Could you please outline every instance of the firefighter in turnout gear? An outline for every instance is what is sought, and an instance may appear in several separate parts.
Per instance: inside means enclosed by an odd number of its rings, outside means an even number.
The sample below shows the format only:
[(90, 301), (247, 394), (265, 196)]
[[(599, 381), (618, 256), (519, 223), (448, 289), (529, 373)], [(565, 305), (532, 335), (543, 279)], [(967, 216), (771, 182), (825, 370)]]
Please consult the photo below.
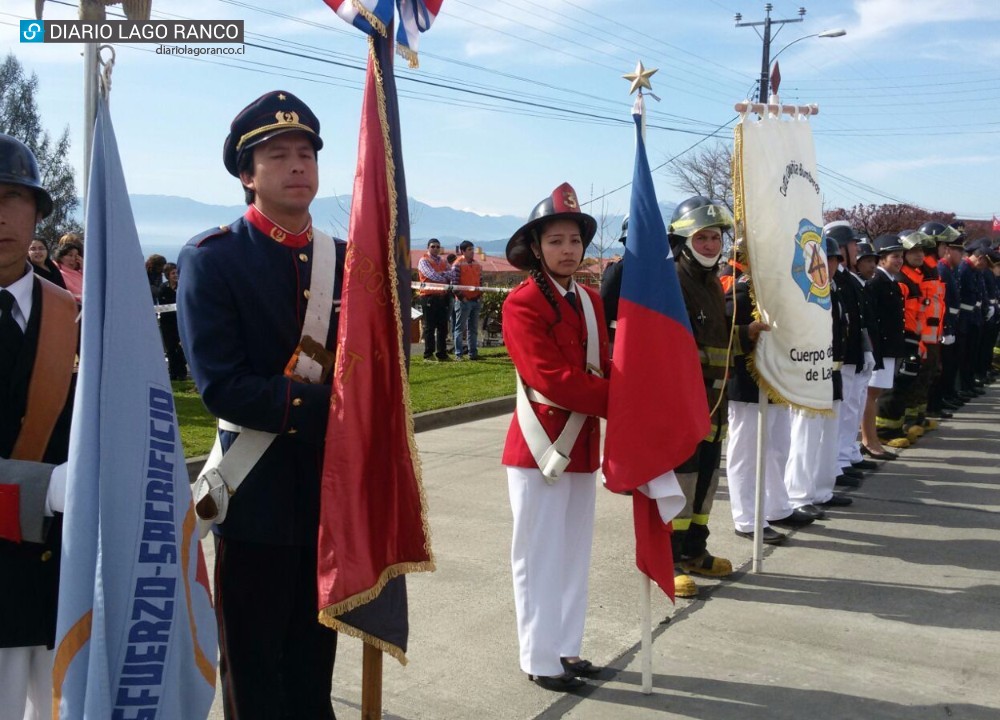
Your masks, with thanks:
[[(926, 418), (928, 395), (932, 383), (940, 373), (940, 341), (945, 311), (945, 288), (938, 277), (935, 239), (919, 230), (900, 232), (904, 250), (904, 263), (900, 273), (919, 287), (919, 298), (916, 306), (920, 364), (916, 378), (905, 397), (904, 430), (911, 439), (922, 436), (925, 430), (936, 430), (937, 422)], [(921, 262), (915, 264), (918, 254)], [(933, 255), (929, 257), (929, 252), (933, 247)], [(918, 247), (922, 252), (916, 253)]]
[(732, 228), (732, 218), (726, 207), (701, 196), (696, 196), (686, 200), (675, 209), (669, 229), (671, 248), (677, 259), (678, 275), (693, 334), (699, 350), (712, 424), (709, 434), (699, 445), (693, 456), (674, 470), (686, 498), (686, 507), (673, 521), (672, 545), (674, 561), (679, 570), (675, 580), (676, 595), (689, 598), (697, 593), (697, 586), (687, 573), (722, 578), (732, 572), (731, 561), (713, 556), (707, 549), (708, 522), (718, 484), (722, 442), (727, 416), (725, 386), (734, 354), (743, 354), (752, 348), (752, 343), (767, 326), (759, 321), (739, 326), (730, 351), (730, 325), (726, 318), (725, 299), (717, 273), (722, 247), (722, 233)]
[(933, 240), (933, 248), (929, 245), (926, 253), (925, 264), (934, 264), (940, 285), (942, 316), (939, 332), (940, 371), (931, 385), (927, 401), (927, 416), (945, 419), (952, 417), (948, 409), (957, 409), (958, 405), (949, 401), (949, 397), (954, 394), (957, 374), (957, 359), (955, 355), (956, 326), (960, 308), (958, 286), (954, 271), (961, 259), (962, 244), (960, 231), (940, 222), (927, 221), (918, 229)]

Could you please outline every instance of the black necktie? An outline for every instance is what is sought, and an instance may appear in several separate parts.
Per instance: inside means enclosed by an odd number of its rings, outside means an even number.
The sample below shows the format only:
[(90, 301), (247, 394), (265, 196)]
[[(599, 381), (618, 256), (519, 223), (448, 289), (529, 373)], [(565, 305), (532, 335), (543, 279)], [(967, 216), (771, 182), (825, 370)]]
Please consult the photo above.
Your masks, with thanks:
[(565, 296), (565, 298), (577, 313), (578, 315), (580, 311), (577, 301), (576, 293), (573, 291), (568, 291)]
[(8, 290), (0, 290), (0, 385), (6, 386), (23, 341), (23, 332), (13, 316), (12, 310), (15, 304), (15, 297)]

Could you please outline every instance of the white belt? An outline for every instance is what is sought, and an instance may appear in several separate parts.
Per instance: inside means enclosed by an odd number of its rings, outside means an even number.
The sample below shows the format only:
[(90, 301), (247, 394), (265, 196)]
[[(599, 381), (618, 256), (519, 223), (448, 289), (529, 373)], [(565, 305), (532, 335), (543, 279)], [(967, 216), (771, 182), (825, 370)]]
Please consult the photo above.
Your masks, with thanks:
[(948, 309), (948, 313), (952, 315), (956, 315), (960, 312), (959, 308), (955, 308), (953, 307)]
[[(218, 431), (211, 451), (194, 485), (192, 493), (198, 515), (198, 524), (201, 538), (207, 534), (212, 524), (219, 524), (225, 521), (230, 496), (234, 494), (277, 436), (273, 433), (244, 428), (219, 417), (217, 430), (239, 433), (227, 452), (223, 453), (220, 435)], [(336, 244), (330, 236), (313, 229), (314, 255), (310, 281), (310, 290), (302, 331), (302, 337), (310, 336), (321, 344), (325, 344), (329, 330), (330, 318), (336, 292)], [(295, 373), (308, 380), (319, 381), (323, 367), (303, 353), (299, 353)], [(209, 500), (208, 508), (214, 503), (215, 514), (211, 517), (202, 517), (202, 503)]]
[(973, 310), (975, 306), (970, 304), (960, 304), (960, 309), (966, 311), (971, 311)]
[[(570, 462), (570, 454), (587, 417), (584, 413), (572, 412), (555, 442), (550, 442), (548, 435), (531, 406), (529, 397), (538, 403), (562, 408), (533, 389), (525, 387), (519, 372), (516, 376), (517, 387), (516, 413), (519, 425), (532, 456), (547, 483), (554, 484)], [(587, 372), (600, 372), (599, 350), (600, 346), (595, 313), (589, 295), (581, 288), (577, 295), (584, 315), (588, 337), (587, 350)]]

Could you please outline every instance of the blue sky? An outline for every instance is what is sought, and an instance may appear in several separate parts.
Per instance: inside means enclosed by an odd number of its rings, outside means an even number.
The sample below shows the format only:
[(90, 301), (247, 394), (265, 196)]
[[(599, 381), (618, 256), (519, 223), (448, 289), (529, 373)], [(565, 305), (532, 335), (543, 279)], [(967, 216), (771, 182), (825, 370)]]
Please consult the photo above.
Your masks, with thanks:
[[(634, 152), (626, 74), (639, 61), (660, 69), (651, 82), (662, 102), (649, 102), (647, 144), (651, 165), (658, 166), (716, 130), (722, 142), (732, 143), (733, 104), (747, 96), (760, 73), (761, 41), (753, 29), (734, 27), (735, 11), (746, 21), (764, 19), (764, 3), (744, 0), (447, 0), (434, 28), (421, 38), (421, 68), (413, 72), (399, 66), (404, 153), (409, 194), (425, 202), (490, 214), (524, 215), (555, 186), (568, 179), (584, 201), (630, 181)], [(813, 121), (825, 208), (902, 200), (980, 220), (1000, 211), (995, 169), (1000, 161), (1000, 3), (990, 0), (813, 0), (803, 22), (785, 25), (772, 43), (772, 55), (802, 36), (844, 27), (845, 38), (806, 38), (781, 53), (782, 102), (818, 102), (821, 112)], [(322, 121), (321, 196), (350, 193), (355, 163), (363, 72), (317, 59), (361, 66), (367, 53), (363, 35), (338, 19), (320, 0), (160, 0), (153, 3), (154, 18), (243, 19), (252, 46), (239, 60), (155, 55), (155, 45), (118, 46), (110, 106), (131, 193), (179, 195), (210, 203), (240, 204), (240, 186), (223, 168), (220, 151), (232, 117), (248, 102), (272, 88), (290, 90), (308, 103)], [(83, 99), (81, 45), (19, 44), (17, 20), (34, 16), (34, 0), (5, 0), (0, 11), (0, 48), (11, 50), (41, 81), (38, 101), (46, 127), (54, 134), (70, 126), (75, 166), (82, 166)], [(624, 213), (629, 199), (625, 188), (590, 206), (591, 212)], [(679, 202), (685, 195), (662, 169), (655, 174), (659, 200)], [(797, 18), (799, 2), (775, 1), (772, 19)], [(45, 18), (75, 19), (76, 8), (49, 1)]]

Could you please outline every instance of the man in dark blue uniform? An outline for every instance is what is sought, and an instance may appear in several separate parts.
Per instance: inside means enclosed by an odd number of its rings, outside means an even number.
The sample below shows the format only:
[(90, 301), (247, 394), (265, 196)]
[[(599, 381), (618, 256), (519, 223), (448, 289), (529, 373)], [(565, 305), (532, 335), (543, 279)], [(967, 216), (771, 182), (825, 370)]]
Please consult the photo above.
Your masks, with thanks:
[(66, 291), (34, 275), (27, 254), (38, 222), (52, 212), (53, 201), (42, 185), (35, 156), (21, 141), (0, 133), (0, 718), (50, 718), (52, 705), (52, 673), (58, 591), (62, 512), (65, 498), (65, 462), (68, 450), (76, 340), (76, 303)]
[[(330, 699), (337, 635), (317, 621), (316, 559), (322, 458), (331, 391), (328, 378), (308, 380), (294, 370), (299, 351), (307, 347), (303, 326), (317, 305), (310, 305), (310, 293), (332, 295), (326, 335), (309, 340), (329, 367), (337, 336), (337, 305), (346, 244), (334, 240), (336, 271), (325, 270), (312, 261), (322, 238), (313, 230), (309, 207), (318, 190), (317, 152), (323, 147), (318, 119), (302, 101), (287, 92), (274, 91), (259, 98), (236, 115), (224, 147), (225, 168), (242, 182), (249, 209), (240, 219), (193, 238), (181, 252), (178, 306), (181, 335), (195, 382), (208, 409), (223, 422), (221, 445), (228, 452), (242, 431), (253, 430), (277, 435), (230, 498), (225, 522), (215, 526), (217, 545), (215, 599), (219, 629), (220, 667), (226, 719), (334, 718)], [(336, 278), (331, 289), (317, 278)]]
[(959, 359), (959, 395), (967, 400), (984, 393), (975, 377), (976, 361), (982, 340), (985, 321), (984, 306), (986, 299), (985, 285), (981, 270), (987, 265), (986, 251), (978, 241), (968, 241), (965, 246), (966, 256), (960, 264), (956, 273), (959, 287), (960, 310), (958, 322), (957, 348), (956, 353)]

